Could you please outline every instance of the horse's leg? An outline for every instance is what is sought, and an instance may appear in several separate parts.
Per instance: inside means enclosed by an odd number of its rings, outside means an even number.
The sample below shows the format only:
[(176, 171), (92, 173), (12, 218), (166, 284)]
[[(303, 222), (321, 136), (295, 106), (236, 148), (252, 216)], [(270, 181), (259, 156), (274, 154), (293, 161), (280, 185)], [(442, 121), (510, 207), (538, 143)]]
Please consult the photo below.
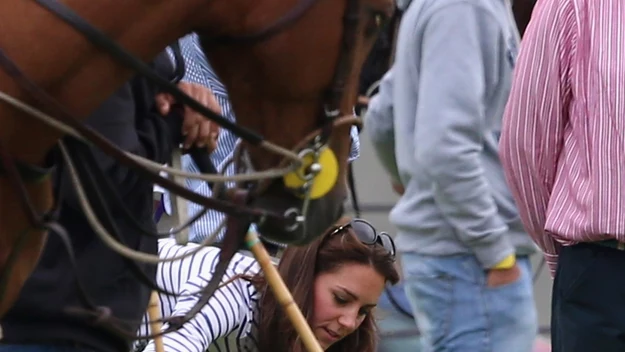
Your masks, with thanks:
[[(9, 275), (4, 278), (0, 276), (0, 280), (5, 280), (1, 289), (5, 289), (4, 294), (0, 293), (0, 318), (4, 315), (14, 302), (26, 280), (36, 265), (46, 239), (45, 231), (32, 229), (21, 207), (16, 193), (6, 178), (2, 177), (0, 181), (0, 225), (0, 262), (0, 275)], [(46, 181), (26, 186), (33, 205), (40, 211), (44, 211), (52, 207), (51, 181)], [(19, 251), (19, 259), (13, 261), (12, 265), (7, 265), (7, 261), (13, 250)], [(16, 246), (19, 240), (23, 241), (20, 245)], [(28, 236), (21, 239), (20, 236)]]
[[(17, 191), (6, 175), (0, 175), (0, 318), (4, 315), (14, 302), (26, 280), (36, 265), (46, 239), (45, 231), (34, 228), (27, 216)], [(60, 133), (20, 113), (5, 105), (0, 105), (0, 142), (11, 157), (24, 163), (41, 166), (46, 155), (60, 137)], [(51, 181), (49, 177), (41, 181), (35, 182), (23, 182), (31, 204), (38, 213), (44, 213), (52, 207), (53, 201)], [(15, 96), (20, 97), (18, 93), (7, 86), (3, 91)], [(5, 85), (12, 80), (0, 73), (0, 79)], [(9, 259), (11, 255), (18, 255), (15, 259)]]

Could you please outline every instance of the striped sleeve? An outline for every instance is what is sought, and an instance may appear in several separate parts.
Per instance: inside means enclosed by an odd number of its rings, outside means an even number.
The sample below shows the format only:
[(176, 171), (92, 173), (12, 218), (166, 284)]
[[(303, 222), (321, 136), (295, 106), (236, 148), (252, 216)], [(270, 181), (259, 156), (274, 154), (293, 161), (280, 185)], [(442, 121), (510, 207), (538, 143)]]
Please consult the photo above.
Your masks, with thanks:
[(575, 10), (570, 0), (558, 0), (539, 3), (534, 11), (531, 22), (527, 29), (522, 43), (509, 99), (504, 115), (500, 145), (500, 157), (507, 182), (518, 207), (520, 216), (528, 232), (543, 251), (552, 273), (555, 272), (560, 246), (549, 233), (545, 231), (546, 215), (564, 139), (564, 130), (571, 93), (569, 82), (572, 55), (575, 51), (575, 42), (577, 25)]
[(199, 84), (206, 87), (210, 87), (207, 77), (204, 73), (205, 69), (202, 64), (203, 58), (203, 54), (199, 45), (196, 45), (196, 33), (192, 33), (179, 40), (181, 54), (183, 58), (185, 66), (185, 73), (182, 81)]
[[(222, 281), (221, 286), (197, 315), (178, 330), (167, 334), (162, 337), (165, 350), (171, 352), (205, 352), (212, 343), (236, 330), (250, 330), (248, 325), (252, 323), (256, 292), (252, 284), (242, 279), (238, 279), (223, 285), (231, 278), (237, 275), (244, 274), (252, 275), (256, 272), (257, 266), (256, 262), (250, 258), (242, 256), (236, 256)], [(180, 296), (173, 309), (171, 316), (182, 316), (188, 312), (200, 298), (200, 294), (195, 294), (207, 285), (211, 275), (204, 273), (189, 280), (181, 287)], [(150, 341), (144, 352), (153, 352), (155, 349), (153, 341)], [(167, 324), (163, 328), (167, 328)]]

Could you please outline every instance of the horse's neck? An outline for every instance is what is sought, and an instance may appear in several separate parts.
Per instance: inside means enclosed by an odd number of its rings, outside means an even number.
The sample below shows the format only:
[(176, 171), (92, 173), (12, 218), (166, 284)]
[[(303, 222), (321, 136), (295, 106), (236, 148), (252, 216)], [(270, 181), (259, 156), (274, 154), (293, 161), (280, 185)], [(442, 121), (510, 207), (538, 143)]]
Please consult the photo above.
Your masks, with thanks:
[[(0, 22), (2, 26), (0, 33), (0, 47), (20, 68), (31, 80), (46, 90), (76, 116), (84, 118), (105, 100), (132, 75), (132, 71), (98, 49), (74, 29), (63, 22), (53, 14), (32, 1), (8, 0), (0, 2)], [(195, 0), (160, 1), (156, 0), (127, 0), (123, 1), (101, 0), (67, 0), (63, 2), (88, 22), (105, 33), (131, 53), (144, 60), (149, 61), (170, 44), (190, 29), (188, 18), (192, 12)], [(0, 104), (0, 140), (5, 141), (11, 151), (27, 160), (37, 160), (41, 155), (43, 145), (51, 146), (59, 136), (24, 116), (20, 116), (4, 104)], [(0, 89), (4, 92), (28, 101), (30, 96), (18, 87), (13, 79), (0, 70)], [(39, 141), (31, 150), (11, 135)]]

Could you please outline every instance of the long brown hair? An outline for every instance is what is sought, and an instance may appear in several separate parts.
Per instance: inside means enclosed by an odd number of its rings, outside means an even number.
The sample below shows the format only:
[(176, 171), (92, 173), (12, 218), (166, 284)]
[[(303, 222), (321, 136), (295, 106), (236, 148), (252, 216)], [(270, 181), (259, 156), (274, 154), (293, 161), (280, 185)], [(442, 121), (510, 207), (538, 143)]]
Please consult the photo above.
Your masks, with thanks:
[[(350, 263), (370, 265), (390, 283), (395, 284), (399, 279), (399, 275), (394, 265), (394, 261), (389, 252), (379, 245), (366, 245), (356, 238), (352, 228), (348, 227), (340, 233), (329, 236), (331, 230), (309, 245), (302, 247), (290, 247), (285, 250), (278, 267), (278, 271), (292, 294), (295, 301), (310, 324), (314, 310), (314, 282), (317, 275), (338, 270), (343, 265)], [(261, 272), (252, 280), (263, 293), (260, 305), (260, 318), (258, 340), (259, 352), (306, 352), (297, 333), (270, 289), (269, 289)], [(357, 330), (329, 348), (329, 352), (375, 352), (377, 345), (377, 327), (373, 315), (369, 313)], [(341, 224), (347, 222), (342, 218)]]

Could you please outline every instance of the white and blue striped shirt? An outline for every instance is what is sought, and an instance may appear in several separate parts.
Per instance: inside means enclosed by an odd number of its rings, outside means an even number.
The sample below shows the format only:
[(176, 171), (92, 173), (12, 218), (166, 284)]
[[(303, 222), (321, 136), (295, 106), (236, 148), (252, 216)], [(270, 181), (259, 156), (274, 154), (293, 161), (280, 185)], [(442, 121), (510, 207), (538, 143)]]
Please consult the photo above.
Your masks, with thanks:
[[(181, 51), (185, 62), (186, 70), (183, 81), (200, 84), (211, 89), (222, 110), (222, 116), (234, 122), (235, 118), (225, 87), (213, 71), (201, 49), (197, 35), (193, 33), (180, 40)], [(189, 240), (198, 243), (214, 232), (225, 218), (224, 214), (211, 210), (191, 225), (189, 229)], [(220, 171), (224, 163), (232, 154), (239, 139), (226, 129), (221, 129), (217, 148), (211, 155), (212, 162)], [(207, 196), (211, 196), (211, 191), (206, 182), (201, 180), (187, 179), (187, 187), (197, 193)], [(359, 156), (360, 146), (358, 131), (355, 126), (351, 131), (352, 142), (349, 161), (353, 161)], [(186, 171), (199, 173), (198, 168), (189, 156), (183, 156), (182, 165)], [(203, 210), (203, 206), (190, 202), (188, 202), (188, 214), (189, 218)], [(234, 175), (234, 165), (231, 164), (226, 170), (226, 175)], [(165, 207), (170, 206), (169, 196), (165, 193)], [(219, 237), (220, 240), (223, 235), (223, 229)], [(167, 213), (171, 213), (168, 208)]]
[[(165, 349), (167, 352), (257, 351), (256, 338), (258, 323), (258, 303), (260, 295), (253, 284), (243, 279), (238, 279), (223, 285), (237, 275), (253, 276), (261, 270), (254, 258), (236, 253), (229, 265), (220, 287), (197, 315), (183, 326), (180, 330), (166, 334), (162, 337)], [(176, 293), (181, 296), (159, 295), (161, 317), (181, 316), (188, 312), (199, 299), (200, 294), (188, 295), (197, 292), (206, 286), (219, 259), (220, 248), (212, 247), (204, 247), (197, 253), (182, 260), (158, 264), (156, 281), (158, 286), (168, 291)], [(198, 248), (198, 244), (177, 245), (174, 239), (161, 239), (159, 243), (159, 257), (164, 258), (173, 258)], [(146, 315), (139, 333), (143, 335), (149, 334), (149, 328), (145, 323)], [(155, 347), (153, 341), (150, 341), (144, 351), (153, 352)]]

